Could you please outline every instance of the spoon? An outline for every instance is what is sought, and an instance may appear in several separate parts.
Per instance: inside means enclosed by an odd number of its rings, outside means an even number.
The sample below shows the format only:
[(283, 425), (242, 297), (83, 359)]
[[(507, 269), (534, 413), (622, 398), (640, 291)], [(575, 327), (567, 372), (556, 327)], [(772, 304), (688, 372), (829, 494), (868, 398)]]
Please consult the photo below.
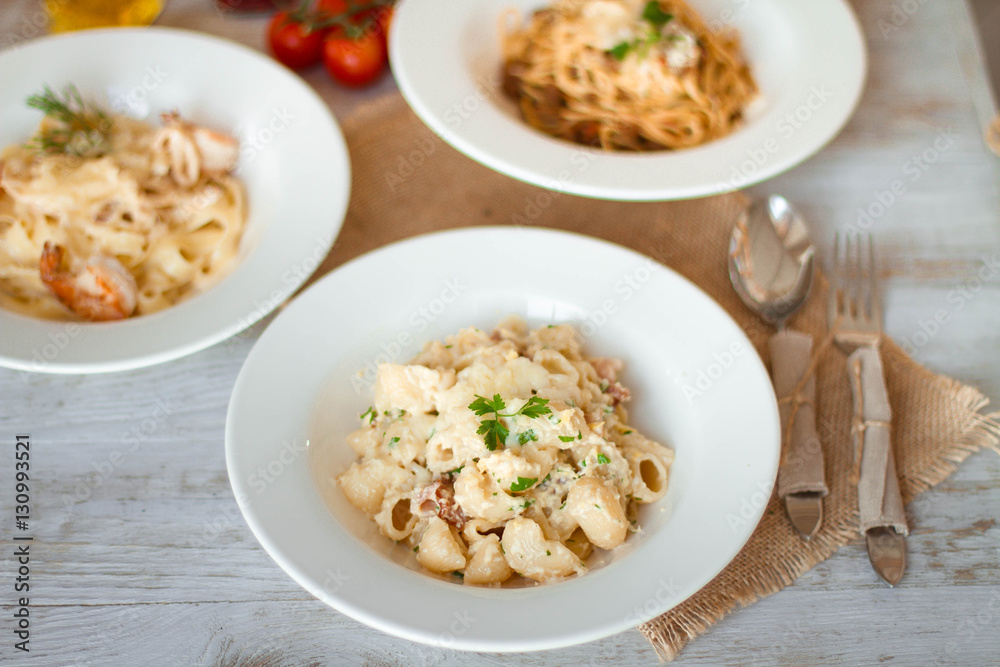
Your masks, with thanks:
[(730, 278), (737, 293), (749, 308), (780, 330), (791, 315), (803, 304), (808, 296), (812, 282), (815, 251), (808, 238), (803, 221), (783, 196), (773, 195), (765, 200), (756, 200), (738, 217), (730, 244), (729, 261)]
[[(772, 375), (777, 391), (779, 383), (790, 393), (799, 383), (808, 365), (812, 341), (807, 335), (783, 330), (785, 323), (807, 299), (813, 279), (815, 250), (810, 242), (802, 219), (784, 197), (773, 195), (768, 198), (755, 200), (737, 219), (729, 249), (729, 275), (735, 290), (746, 305), (779, 331), (769, 341), (772, 351)], [(787, 512), (794, 527), (807, 539), (815, 535), (822, 521), (822, 499), (827, 493), (823, 475), (822, 454), (816, 434), (813, 406), (814, 383), (810, 380), (802, 390), (805, 400), (793, 413), (791, 405), (781, 404), (782, 423), (786, 425), (789, 445), (779, 478), (779, 494), (784, 497)]]

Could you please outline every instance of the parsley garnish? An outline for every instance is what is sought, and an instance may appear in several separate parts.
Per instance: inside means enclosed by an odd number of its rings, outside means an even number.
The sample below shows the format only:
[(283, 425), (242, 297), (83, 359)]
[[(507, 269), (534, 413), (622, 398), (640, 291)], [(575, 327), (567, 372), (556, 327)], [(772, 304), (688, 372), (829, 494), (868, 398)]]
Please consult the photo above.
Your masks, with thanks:
[(391, 438), (387, 446), (390, 449), (394, 447), (400, 440), (400, 436), (396, 436), (392, 438)]
[(597, 457), (597, 462), (600, 464), (605, 464), (610, 463), (610, 459), (605, 455), (603, 453), (599, 453)]
[(633, 47), (631, 43), (627, 41), (622, 41), (610, 49), (608, 53), (618, 61), (623, 61), (627, 55), (632, 49)]
[(662, 39), (661, 29), (673, 19), (673, 15), (663, 11), (657, 0), (651, 0), (645, 6), (640, 17), (650, 24), (651, 28), (647, 36), (620, 42), (606, 52), (617, 60), (622, 62), (633, 49), (639, 52), (642, 57), (649, 45), (654, 44)]
[(493, 451), (506, 440), (510, 430), (500, 421), (501, 417), (513, 417), (521, 415), (531, 418), (535, 418), (551, 413), (551, 409), (547, 407), (548, 400), (533, 396), (516, 412), (508, 414), (501, 413), (507, 406), (499, 394), (494, 394), (492, 400), (475, 394), (475, 399), (468, 407), (479, 416), (484, 416), (491, 413), (495, 416), (491, 419), (484, 419), (477, 430), (477, 434), (484, 436), (484, 441), (488, 450)]
[(370, 425), (373, 421), (376, 415), (374, 408), (370, 406), (367, 411), (358, 416), (363, 421), (367, 419)]
[(537, 478), (527, 478), (518, 476), (517, 481), (511, 484), (510, 489), (513, 492), (518, 492), (527, 490), (538, 481)]
[(450, 475), (455, 475), (461, 472), (461, 471), (464, 467), (464, 463), (463, 465), (448, 471), (443, 474)]
[(530, 441), (537, 441), (538, 437), (536, 433), (531, 428), (525, 431), (518, 434), (518, 440), (519, 444), (523, 445)]
[(551, 556), (551, 552), (550, 550), (546, 550), (546, 554), (547, 556)]
[(558, 436), (559, 440), (563, 442), (571, 442), (577, 439), (576, 438), (575, 436)]
[(641, 17), (656, 28), (660, 28), (673, 19), (673, 15), (664, 12), (656, 0), (652, 0), (645, 5)]

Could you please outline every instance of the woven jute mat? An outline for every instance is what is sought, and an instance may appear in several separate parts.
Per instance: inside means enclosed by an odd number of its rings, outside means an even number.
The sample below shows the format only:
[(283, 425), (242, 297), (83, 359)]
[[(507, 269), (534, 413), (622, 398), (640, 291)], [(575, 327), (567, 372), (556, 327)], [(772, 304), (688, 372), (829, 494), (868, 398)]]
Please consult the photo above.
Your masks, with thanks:
[[(394, 241), (434, 230), (482, 225), (520, 224), (576, 231), (635, 249), (685, 275), (721, 305), (744, 330), (765, 362), (769, 362), (766, 341), (773, 332), (742, 304), (729, 283), (726, 262), (729, 237), (736, 215), (748, 202), (744, 195), (735, 193), (695, 200), (659, 203), (628, 203), (593, 200), (540, 189), (497, 174), (452, 149), (423, 125), (396, 94), (361, 108), (342, 124), (351, 154), (353, 177), (351, 200), (344, 227), (316, 277), (359, 255)], [(735, 559), (702, 590), (664, 614), (638, 627), (664, 659), (673, 659), (683, 646), (730, 612), (780, 590), (859, 535), (856, 490), (851, 483), (851, 397), (842, 354), (832, 345), (820, 345), (827, 335), (825, 310), (827, 283), (820, 274), (808, 304), (791, 320), (790, 327), (811, 334), (822, 352), (816, 363), (817, 428), (824, 452), (828, 487), (823, 528), (809, 543), (802, 540), (790, 525), (780, 500), (773, 495), (755, 533)], [(994, 416), (982, 413), (989, 401), (976, 389), (930, 372), (912, 361), (899, 346), (887, 339), (882, 347), (893, 416), (893, 442), (904, 503), (946, 478), (970, 454), (987, 446), (997, 449), (1000, 430)]]

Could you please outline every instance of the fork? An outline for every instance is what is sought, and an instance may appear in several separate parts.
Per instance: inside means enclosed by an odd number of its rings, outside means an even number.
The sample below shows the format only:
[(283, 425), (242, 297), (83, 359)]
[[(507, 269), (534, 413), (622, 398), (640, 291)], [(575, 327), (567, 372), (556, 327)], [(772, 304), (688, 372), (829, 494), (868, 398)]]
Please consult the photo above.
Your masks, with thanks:
[(853, 400), (854, 479), (857, 483), (861, 532), (865, 534), (869, 559), (878, 575), (892, 587), (901, 580), (906, 564), (906, 545), (904, 536), (908, 533), (890, 439), (891, 412), (880, 355), (882, 315), (877, 282), (874, 246), (871, 234), (835, 235), (829, 307), (829, 320), (835, 344), (848, 356), (847, 365)]

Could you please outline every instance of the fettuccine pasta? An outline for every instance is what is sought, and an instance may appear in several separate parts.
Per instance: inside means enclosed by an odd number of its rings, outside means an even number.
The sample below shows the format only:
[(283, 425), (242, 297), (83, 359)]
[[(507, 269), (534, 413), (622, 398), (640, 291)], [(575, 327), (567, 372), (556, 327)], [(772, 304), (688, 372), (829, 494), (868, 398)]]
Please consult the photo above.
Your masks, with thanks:
[[(106, 125), (100, 150), (91, 150), (89, 133), (59, 126), (60, 121), (46, 117), (31, 143), (7, 147), (0, 155), (0, 306), (40, 318), (103, 320), (157, 312), (207, 288), (227, 273), (235, 264), (248, 209), (243, 185), (232, 173), (239, 150), (234, 138), (187, 123), (174, 114), (164, 114), (161, 128), (128, 117), (97, 112)], [(67, 139), (65, 144), (52, 149), (52, 140)]]

